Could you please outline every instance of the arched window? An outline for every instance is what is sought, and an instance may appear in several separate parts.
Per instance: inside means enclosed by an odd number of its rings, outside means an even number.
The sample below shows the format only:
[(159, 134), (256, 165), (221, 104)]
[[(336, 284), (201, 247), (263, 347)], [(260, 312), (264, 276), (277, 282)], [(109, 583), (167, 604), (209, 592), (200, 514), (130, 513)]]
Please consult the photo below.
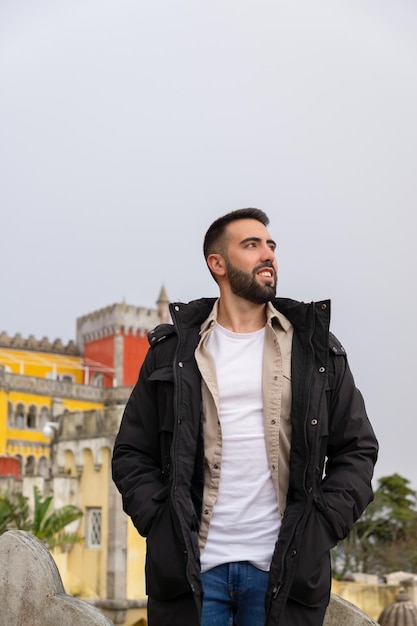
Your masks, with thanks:
[(25, 467), (25, 476), (34, 476), (35, 474), (35, 457), (31, 455), (27, 457)]
[(25, 425), (25, 408), (23, 404), (19, 403), (16, 407), (15, 416), (15, 420), (14, 420), (16, 428), (23, 429)]
[(91, 381), (91, 385), (102, 388), (104, 387), (104, 375), (101, 373), (95, 373)]
[(49, 420), (49, 408), (45, 406), (42, 406), (40, 410), (39, 428), (41, 431)]
[(27, 426), (27, 428), (31, 429), (35, 429), (36, 428), (37, 416), (37, 407), (34, 405), (30, 405), (28, 410), (26, 422)]
[(74, 376), (70, 374), (61, 374), (58, 379), (64, 382), (73, 383), (74, 381)]
[(48, 465), (48, 461), (45, 457), (41, 456), (39, 460), (38, 465), (38, 475), (43, 477), (44, 478), (48, 478), (49, 472)]

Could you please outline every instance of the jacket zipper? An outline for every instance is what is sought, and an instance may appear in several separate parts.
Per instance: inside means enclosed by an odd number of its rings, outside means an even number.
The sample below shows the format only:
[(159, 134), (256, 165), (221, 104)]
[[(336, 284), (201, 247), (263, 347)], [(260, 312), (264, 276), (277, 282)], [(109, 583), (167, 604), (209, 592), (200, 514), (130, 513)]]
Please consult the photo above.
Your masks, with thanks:
[[(310, 403), (312, 383), (312, 376), (311, 365), (309, 373), (308, 386), (307, 398), (307, 402), (305, 410), (304, 427), (304, 440), (307, 456), (307, 461), (304, 468), (303, 479), (303, 486), (304, 492), (308, 495), (306, 480), (309, 463), (309, 447), (307, 433), (307, 426)], [(312, 329), (309, 335), (309, 345), (311, 349), (312, 360), (314, 363), (314, 348), (312, 342), (312, 337), (314, 333), (315, 323), (314, 309), (313, 311), (313, 324)], [(311, 305), (312, 307), (315, 305)]]

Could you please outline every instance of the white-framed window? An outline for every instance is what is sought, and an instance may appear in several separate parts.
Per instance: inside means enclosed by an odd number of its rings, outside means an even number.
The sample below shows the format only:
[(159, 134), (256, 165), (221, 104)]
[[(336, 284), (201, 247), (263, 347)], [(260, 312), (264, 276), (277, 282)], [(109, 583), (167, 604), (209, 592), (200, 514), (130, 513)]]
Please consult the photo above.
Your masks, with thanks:
[(37, 425), (37, 407), (34, 405), (30, 405), (27, 412), (26, 419), (26, 424), (27, 428), (31, 429), (35, 429)]
[(87, 508), (86, 523), (86, 544), (88, 548), (97, 548), (101, 547), (101, 537), (102, 515), (102, 508)]
[(75, 379), (74, 375), (66, 373), (62, 374), (57, 373), (52, 371), (48, 372), (47, 371), (46, 377), (47, 379), (65, 382), (74, 383)]
[(104, 375), (101, 373), (95, 373), (92, 378), (91, 383), (92, 386), (103, 388), (104, 386)]
[(19, 429), (23, 429), (25, 426), (25, 411), (26, 413), (25, 407), (22, 403), (18, 403), (15, 410), (15, 428)]
[(66, 382), (73, 383), (74, 381), (74, 376), (70, 374), (63, 374), (59, 375), (59, 380)]

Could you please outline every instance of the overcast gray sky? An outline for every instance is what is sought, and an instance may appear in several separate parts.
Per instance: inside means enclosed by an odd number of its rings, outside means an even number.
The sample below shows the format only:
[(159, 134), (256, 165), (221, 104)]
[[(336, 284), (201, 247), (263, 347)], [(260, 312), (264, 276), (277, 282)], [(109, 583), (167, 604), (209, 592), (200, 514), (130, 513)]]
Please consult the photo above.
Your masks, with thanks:
[(416, 380), (416, 228), (414, 222), (417, 194), (417, 6), (414, 0), (151, 0), (0, 0), (0, 81), (1, 331), (68, 340), (75, 337), (76, 317), (121, 300), (139, 306), (153, 307), (163, 283), (171, 300), (188, 300), (218, 293), (201, 256), (202, 237), (212, 220), (227, 211), (244, 206), (259, 206), (269, 214), (280, 267), (279, 294), (305, 301), (332, 298), (332, 329), (345, 345), (358, 387), (362, 390), (382, 448), (376, 478), (399, 471), (417, 489), (417, 421), (415, 396)]

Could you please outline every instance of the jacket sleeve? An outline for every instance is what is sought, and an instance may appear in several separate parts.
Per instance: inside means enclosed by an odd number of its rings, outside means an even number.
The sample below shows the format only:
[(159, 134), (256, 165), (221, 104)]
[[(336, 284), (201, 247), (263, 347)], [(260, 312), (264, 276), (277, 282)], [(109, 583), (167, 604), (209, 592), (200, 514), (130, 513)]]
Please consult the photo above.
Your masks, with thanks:
[(356, 386), (348, 364), (346, 356), (333, 356), (334, 370), (334, 385), (329, 397), (329, 428), (327, 448), (327, 460), (325, 474), (322, 484), (323, 495), (326, 509), (324, 513), (335, 531), (338, 540), (343, 539), (351, 529), (353, 525), (373, 498), (373, 493), (371, 483), (378, 452), (378, 444), (372, 427), (368, 419), (363, 398)]
[(161, 502), (165, 499), (167, 488), (164, 483), (163, 472), (159, 443), (158, 413), (156, 393), (154, 386), (149, 380), (152, 370), (152, 349), (150, 349), (142, 366), (139, 377), (126, 406), (115, 442), (112, 461), (112, 471), (113, 479), (122, 496), (124, 510), (131, 518), (139, 533), (146, 537), (153, 520), (161, 506)]

